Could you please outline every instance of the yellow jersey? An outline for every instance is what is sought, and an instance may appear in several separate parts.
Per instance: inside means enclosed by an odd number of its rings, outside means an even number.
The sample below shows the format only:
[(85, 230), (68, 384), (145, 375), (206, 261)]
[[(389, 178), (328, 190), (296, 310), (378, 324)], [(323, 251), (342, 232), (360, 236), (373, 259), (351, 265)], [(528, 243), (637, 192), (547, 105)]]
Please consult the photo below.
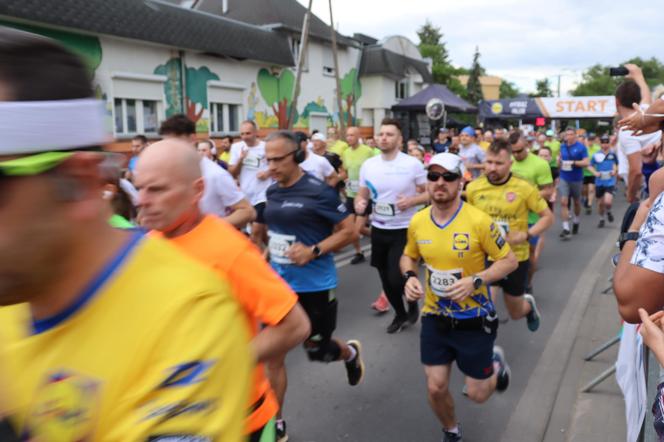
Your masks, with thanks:
[(336, 142), (331, 143), (328, 147), (328, 151), (336, 154), (342, 157), (345, 150), (349, 148), (349, 146), (345, 141), (339, 140), (334, 141)]
[(437, 224), (431, 214), (432, 207), (427, 207), (414, 215), (408, 228), (407, 241), (404, 254), (415, 260), (423, 259), (426, 268), (425, 303), (422, 311), (424, 315), (439, 315), (461, 319), (468, 319), (485, 315), (494, 310), (487, 287), (483, 286), (476, 290), (473, 295), (457, 303), (445, 297), (445, 290), (459, 279), (479, 273), (485, 269), (487, 257), (497, 260), (506, 257), (510, 251), (510, 247), (500, 233), (499, 229), (487, 214), (470, 205), (462, 202), (454, 216), (444, 225)]
[[(504, 236), (511, 231), (527, 232), (529, 211), (539, 213), (548, 208), (546, 201), (542, 198), (537, 188), (525, 180), (512, 175), (504, 184), (494, 185), (484, 175), (468, 184), (466, 191), (466, 197), (468, 202), (488, 214), (499, 226)], [(516, 257), (521, 262), (529, 259), (529, 244), (527, 240), (522, 243), (512, 246)]]
[(33, 321), (28, 305), (22, 304), (0, 308), (0, 359), (3, 363), (2, 389), (7, 393), (13, 423), (25, 440), (44, 441), (124, 441), (171, 440), (244, 441), (244, 423), (252, 366), (249, 352), (247, 323), (225, 283), (214, 274), (164, 241), (136, 233), (126, 245), (69, 309), (51, 318)]

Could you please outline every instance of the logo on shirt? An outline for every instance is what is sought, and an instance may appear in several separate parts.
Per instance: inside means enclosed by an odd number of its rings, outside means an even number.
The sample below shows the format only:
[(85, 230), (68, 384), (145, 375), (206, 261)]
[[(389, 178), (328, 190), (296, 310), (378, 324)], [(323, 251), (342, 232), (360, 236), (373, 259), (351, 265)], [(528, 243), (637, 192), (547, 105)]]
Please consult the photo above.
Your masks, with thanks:
[(460, 251), (468, 251), (470, 247), (469, 233), (454, 233), (453, 238), (453, 250)]
[(281, 207), (284, 208), (290, 207), (295, 208), (302, 208), (305, 206), (301, 203), (297, 202), (292, 202), (284, 201)]
[(337, 208), (337, 210), (341, 213), (345, 213), (347, 209), (344, 203), (341, 203)]
[(205, 379), (206, 372), (214, 365), (215, 361), (191, 361), (171, 368), (168, 376), (159, 386), (159, 388), (165, 388), (192, 385), (201, 382)]
[(507, 192), (505, 196), (507, 201), (510, 203), (512, 203), (516, 198), (516, 194), (513, 192)]
[(417, 240), (416, 243), (419, 244), (432, 244), (432, 241), (430, 240)]

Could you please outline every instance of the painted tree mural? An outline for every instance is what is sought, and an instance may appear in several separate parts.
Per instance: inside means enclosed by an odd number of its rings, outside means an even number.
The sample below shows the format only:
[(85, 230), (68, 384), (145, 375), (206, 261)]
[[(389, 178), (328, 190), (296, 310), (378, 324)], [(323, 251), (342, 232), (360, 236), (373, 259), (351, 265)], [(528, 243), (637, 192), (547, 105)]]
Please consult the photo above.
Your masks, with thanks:
[[(287, 128), (288, 124), (288, 117), (291, 105), (294, 86), (295, 78), (291, 70), (285, 69), (277, 75), (271, 73), (267, 69), (263, 68), (258, 72), (257, 79), (257, 84), (264, 101), (272, 110), (278, 121), (278, 128), (283, 129)], [(294, 124), (298, 119), (297, 111), (295, 112)]]
[(154, 74), (167, 76), (167, 80), (164, 84), (164, 91), (166, 99), (166, 116), (169, 117), (182, 112), (181, 73), (181, 63), (179, 58), (171, 58), (168, 62), (154, 69)]
[(346, 119), (346, 126), (353, 126), (357, 124), (357, 118), (352, 115), (353, 107), (361, 95), (361, 84), (357, 74), (357, 70), (353, 68), (340, 80), (341, 94), (342, 100), (344, 100), (345, 108), (344, 116)]

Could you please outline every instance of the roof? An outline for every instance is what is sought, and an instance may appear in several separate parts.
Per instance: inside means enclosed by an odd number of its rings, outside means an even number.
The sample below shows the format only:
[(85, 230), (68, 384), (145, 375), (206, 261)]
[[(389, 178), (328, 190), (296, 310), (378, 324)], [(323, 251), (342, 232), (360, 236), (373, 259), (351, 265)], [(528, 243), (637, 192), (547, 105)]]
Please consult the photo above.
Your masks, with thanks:
[(290, 66), (295, 65), (288, 41), (284, 36), (270, 30), (226, 18), (184, 8), (156, 0), (59, 0), (55, 1), (33, 0), (1, 0), (0, 5), (0, 16), (21, 19), (37, 24), (55, 26), (89, 33), (115, 36), (161, 44), (173, 47), (192, 50), (239, 59), (248, 59)]
[(424, 111), (428, 101), (433, 98), (438, 98), (442, 100), (445, 105), (446, 109), (456, 112), (465, 112), (472, 113), (477, 111), (476, 107), (470, 104), (449, 90), (446, 86), (439, 84), (432, 84), (410, 97), (404, 99), (392, 107), (392, 111)]
[(432, 77), (426, 62), (407, 57), (396, 53), (377, 45), (373, 46), (368, 46), (363, 49), (360, 67), (360, 76), (375, 75), (385, 75), (399, 79), (405, 77), (409, 68), (415, 69), (422, 77), (425, 83), (429, 83), (433, 81)]
[[(195, 9), (219, 15), (243, 22), (263, 26), (269, 26), (275, 29), (283, 29), (301, 34), (304, 17), (308, 9), (296, 0), (227, 0), (228, 6), (227, 13), (223, 12), (223, 0), (199, 0)], [(320, 40), (331, 41), (330, 26), (312, 13), (309, 28), (309, 36)], [(337, 44), (347, 46), (353, 44), (352, 40), (338, 33), (336, 33)]]

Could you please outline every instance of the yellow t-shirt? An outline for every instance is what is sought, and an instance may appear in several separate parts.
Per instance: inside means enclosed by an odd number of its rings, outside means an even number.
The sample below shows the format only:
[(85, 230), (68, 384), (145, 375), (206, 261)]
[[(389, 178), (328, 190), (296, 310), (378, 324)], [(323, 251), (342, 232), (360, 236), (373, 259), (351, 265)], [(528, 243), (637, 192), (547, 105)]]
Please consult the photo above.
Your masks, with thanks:
[(140, 441), (166, 439), (168, 435), (191, 435), (192, 440), (244, 441), (244, 421), (252, 366), (249, 352), (247, 323), (226, 284), (213, 273), (184, 255), (165, 241), (137, 234), (67, 311), (48, 320), (33, 321), (26, 303), (0, 308), (0, 360), (3, 364), (2, 388), (7, 392), (10, 414), (20, 434), (33, 441)]
[(230, 163), (230, 151), (224, 151), (217, 157), (221, 160), (228, 164)]
[(335, 142), (328, 146), (328, 151), (336, 154), (342, 157), (345, 150), (349, 147), (347, 143), (344, 141), (340, 140), (336, 140)]
[(480, 148), (485, 151), (487, 151), (490, 145), (490, 143), (486, 141), (483, 141), (479, 143)]
[[(528, 212), (540, 213), (548, 207), (546, 201), (541, 197), (538, 189), (527, 181), (512, 175), (506, 183), (499, 185), (493, 185), (484, 175), (468, 184), (466, 191), (467, 201), (489, 215), (500, 227), (504, 235), (512, 231), (526, 232), (528, 228)], [(512, 246), (516, 257), (521, 262), (529, 259), (529, 244), (527, 240), (522, 243)]]
[(444, 289), (450, 286), (457, 280), (483, 271), (486, 267), (486, 258), (501, 259), (508, 255), (510, 248), (489, 216), (473, 206), (462, 202), (457, 212), (446, 225), (440, 226), (433, 220), (430, 207), (425, 208), (414, 215), (408, 228), (407, 241), (404, 254), (415, 260), (423, 259), (426, 267), (426, 284), (425, 303), (422, 311), (424, 315), (439, 315), (461, 319), (468, 319), (485, 315), (493, 308), (486, 285), (481, 287), (471, 296), (459, 303), (452, 301), (445, 297)]

